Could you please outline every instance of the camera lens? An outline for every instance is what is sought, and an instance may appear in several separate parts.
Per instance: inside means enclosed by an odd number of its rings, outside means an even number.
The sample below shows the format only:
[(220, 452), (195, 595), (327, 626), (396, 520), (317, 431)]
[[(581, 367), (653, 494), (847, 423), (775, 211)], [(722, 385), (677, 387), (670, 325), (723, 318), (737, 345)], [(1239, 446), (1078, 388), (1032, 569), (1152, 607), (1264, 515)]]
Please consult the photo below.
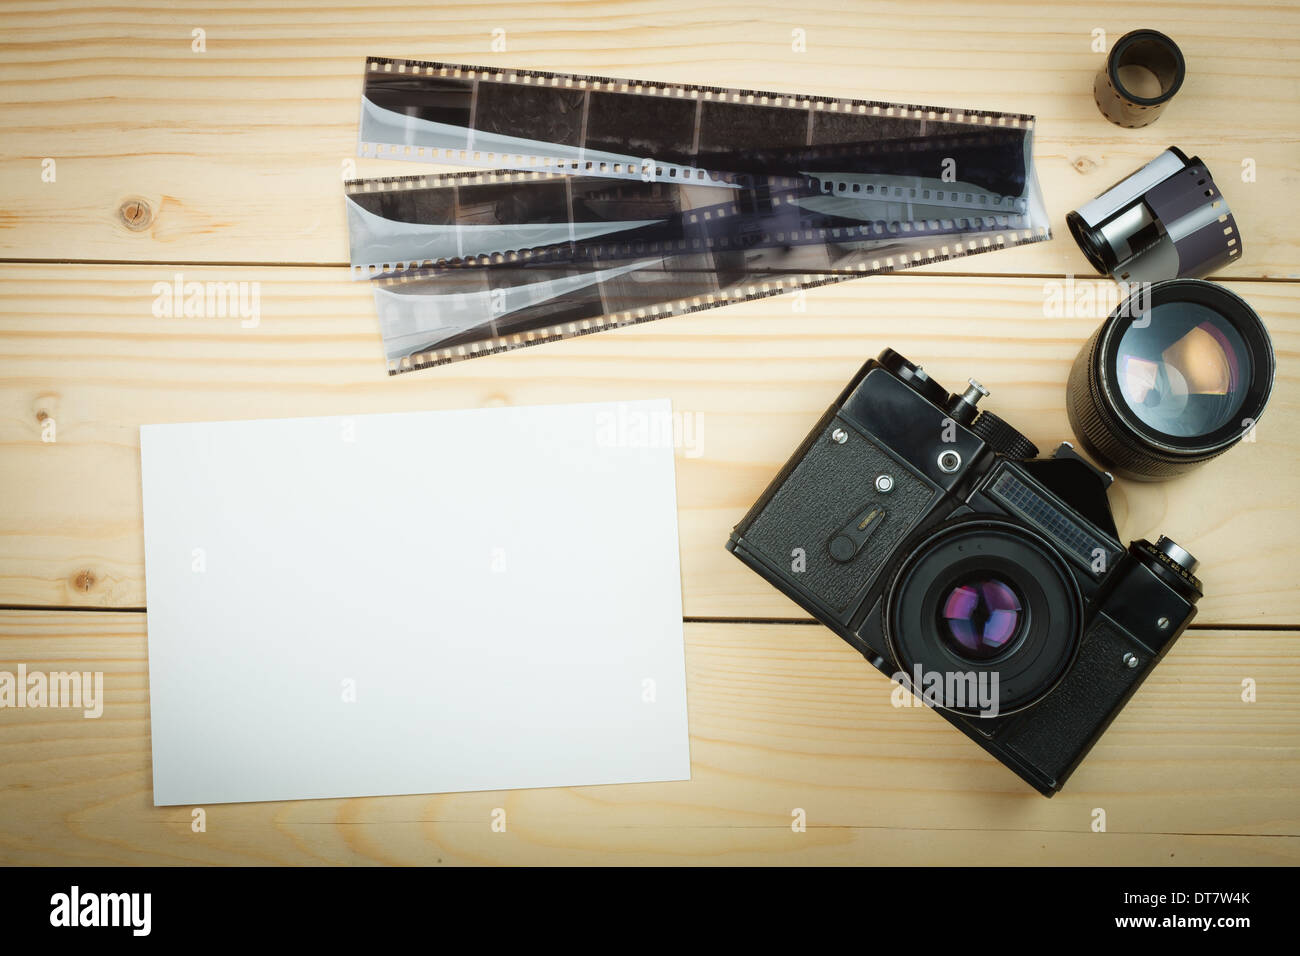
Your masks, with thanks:
[(1120, 394), (1130, 411), (1147, 426), (1168, 436), (1189, 437), (1211, 433), (1230, 421), (1241, 406), (1252, 365), (1248, 349), (1240, 333), (1213, 310), (1197, 303), (1166, 303), (1151, 309), (1149, 324), (1142, 328), (1130, 323), (1120, 336), (1115, 364)]
[(991, 660), (1006, 651), (1020, 631), (1023, 618), (1021, 600), (1011, 586), (995, 575), (974, 574), (950, 589), (940, 602), (940, 636), (946, 646), (960, 657), (977, 662)]
[(1146, 480), (1174, 476), (1221, 453), (1241, 439), (1259, 420), (1271, 389), (1274, 373), (1272, 344), (1260, 319), (1243, 300), (1219, 286), (1198, 280), (1176, 280), (1141, 289), (1115, 311), (1081, 350), (1071, 372), (1067, 404), (1072, 427), (1087, 450), (1109, 468), (1130, 477)]
[[(886, 641), (895, 663), (921, 695), (934, 705), (965, 714), (1009, 713), (1029, 706), (1056, 686), (1075, 658), (1082, 633), (1083, 607), (1081, 593), (1061, 554), (1042, 536), (1030, 528), (1002, 518), (961, 518), (939, 526), (901, 559), (886, 591), (883, 621)], [(941, 689), (934, 699), (916, 681)]]

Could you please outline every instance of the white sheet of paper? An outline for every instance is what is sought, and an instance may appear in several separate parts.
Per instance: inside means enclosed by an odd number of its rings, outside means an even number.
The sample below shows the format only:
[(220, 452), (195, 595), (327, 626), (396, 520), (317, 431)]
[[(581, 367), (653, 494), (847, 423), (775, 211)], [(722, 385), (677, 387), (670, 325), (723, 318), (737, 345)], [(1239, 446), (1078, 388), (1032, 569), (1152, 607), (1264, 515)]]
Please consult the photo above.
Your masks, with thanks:
[(141, 427), (148, 618), (149, 675), (155, 806), (676, 780), (690, 777), (680, 581), (670, 403), (651, 401)]

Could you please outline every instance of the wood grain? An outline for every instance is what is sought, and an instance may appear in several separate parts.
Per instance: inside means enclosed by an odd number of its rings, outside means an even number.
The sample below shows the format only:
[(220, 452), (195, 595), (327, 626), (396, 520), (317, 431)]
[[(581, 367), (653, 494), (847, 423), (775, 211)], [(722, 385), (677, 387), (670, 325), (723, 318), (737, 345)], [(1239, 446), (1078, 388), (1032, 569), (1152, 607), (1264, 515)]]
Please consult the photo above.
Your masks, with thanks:
[[(1292, 652), (1296, 632), (1193, 631), (1180, 639), (1059, 796), (1045, 800), (931, 712), (892, 705), (890, 684), (829, 632), (817, 625), (687, 624), (686, 631), (693, 778), (688, 782), (540, 790), (206, 806), (206, 833), (192, 832), (193, 807), (152, 807), (144, 615), (135, 612), (0, 612), (0, 669), (104, 671), (105, 713), (96, 721), (70, 710), (0, 710), (0, 863), (290, 863), (799, 863), (1142, 863), (1293, 864), (1300, 860), (1300, 817), (1294, 795), (1300, 775), (1300, 664)], [(1242, 677), (1257, 681), (1257, 702), (1241, 702)], [(491, 831), (493, 809), (506, 809), (507, 832)], [(1091, 832), (1095, 808), (1106, 810), (1107, 833)], [(795, 808), (806, 811), (807, 833), (790, 828)]]
[[(778, 297), (394, 377), (385, 375), (369, 290), (341, 268), (183, 268), (186, 279), (260, 282), (262, 318), (257, 328), (245, 329), (238, 318), (155, 318), (150, 311), (154, 281), (171, 281), (175, 269), (146, 266), (0, 266), (0, 480), (8, 497), (0, 518), (0, 604), (139, 607), (145, 604), (138, 443), (138, 424), (666, 397), (692, 422), (677, 457), (685, 606), (688, 617), (806, 617), (725, 551), (722, 545), (737, 522), (862, 361), (888, 345), (916, 359), (951, 389), (973, 374), (994, 392), (984, 404), (1026, 431), (1046, 451), (1070, 436), (1063, 389), (1076, 350), (1100, 320), (1098, 315), (1045, 318), (1043, 279), (875, 276), (810, 291), (800, 313), (792, 296)], [(1289, 624), (1300, 620), (1293, 555), (1300, 528), (1295, 472), (1300, 455), (1300, 306), (1289, 283), (1230, 283), (1259, 310), (1273, 331), (1280, 361), (1277, 387), (1254, 444), (1244, 444), (1185, 478), (1163, 483), (1118, 482), (1111, 495), (1121, 533), (1129, 539), (1168, 533), (1202, 559), (1206, 592), (1200, 624)], [(58, 441), (42, 441), (52, 419)]]
[[(373, 54), (1031, 113), (1037, 115), (1036, 163), (1059, 242), (961, 260), (952, 272), (1092, 275), (1063, 227), (1065, 214), (1174, 143), (1200, 155), (1214, 172), (1243, 232), (1246, 255), (1224, 275), (1300, 277), (1300, 150), (1296, 149), (1300, 117), (1300, 8), (1290, 2), (1239, 4), (1228, 17), (1218, 2), (1043, 4), (1027, 0), (974, 6), (956, 1), (927, 3), (922, 17), (907, 3), (838, 4), (825, 0), (759, 9), (739, 0), (711, 4), (626, 2), (461, 3), (434, 11), (418, 0), (371, 5), (349, 0), (304, 0), (266, 5), (179, 2), (125, 6), (103, 0), (68, 0), (0, 8), (0, 111), (6, 131), (0, 166), (0, 256), (45, 259), (337, 263), (347, 259), (340, 180), (354, 155), (363, 59)], [(1163, 30), (1179, 42), (1189, 65), (1186, 83), (1156, 125), (1123, 131), (1103, 119), (1092, 100), (1092, 81), (1105, 56), (1092, 50), (1094, 28), (1107, 30), (1107, 45), (1137, 25)], [(120, 222), (121, 203), (141, 197), (151, 204), (151, 227), (136, 233)], [(414, 164), (369, 161), (357, 166), (362, 175), (415, 173)], [(45, 157), (57, 161), (57, 182), (40, 179)], [(206, 53), (191, 52), (194, 28), (206, 30)], [(492, 29), (506, 29), (506, 51), (492, 52)], [(1242, 160), (1255, 160), (1256, 181), (1242, 182)], [(806, 33), (806, 53), (791, 48), (795, 28)]]
[[(1300, 5), (1272, 1), (1224, 7), (1214, 0), (1061, 4), (810, 0), (792, 7), (654, 0), (427, 3), (290, 0), (272, 5), (61, 0), (0, 6), (0, 373), (0, 605), (40, 608), (0, 611), (0, 668), (103, 670), (109, 703), (99, 721), (64, 710), (0, 710), (0, 864), (993, 863), (1292, 864), (1300, 862), (1300, 697), (1297, 468), (1300, 464), (1300, 233)], [(676, 461), (685, 607), (686, 627), (694, 779), (684, 783), (206, 807), (207, 832), (192, 832), (190, 809), (152, 807), (144, 614), (128, 610), (145, 606), (138, 443), (139, 424), (664, 397), (694, 426)], [(1048, 315), (1044, 303), (1065, 275), (1092, 275), (1063, 226), (1065, 214), (1174, 143), (1204, 158), (1241, 226), (1246, 254), (1222, 276), (1264, 316), (1278, 349), (1278, 384), (1257, 438), (1185, 478), (1162, 484), (1117, 483), (1111, 499), (1124, 538), (1169, 533), (1201, 558), (1207, 594), (1198, 619), (1057, 798), (1045, 801), (932, 713), (892, 707), (887, 683), (820, 625), (741, 622), (806, 616), (722, 550), (728, 532), (860, 363), (887, 344), (920, 361), (949, 388), (975, 375), (995, 392), (986, 403), (1048, 450), (1070, 434), (1062, 400), (1069, 364), (1106, 309)], [(354, 158), (362, 63), (369, 53), (1035, 113), (1035, 159), (1057, 240), (810, 291), (802, 306), (786, 296), (395, 378), (385, 376), (370, 290), (348, 280), (341, 180), (352, 175), (407, 175), (425, 167)], [(1107, 31), (1107, 45), (1134, 27), (1158, 28), (1176, 38), (1189, 62), (1186, 84), (1155, 126), (1120, 131), (1092, 103), (1093, 30)], [(186, 279), (260, 283), (261, 320), (155, 318), (153, 284)], [(508, 832), (491, 832), (490, 812), (507, 809)], [(1108, 833), (1090, 832), (1095, 807), (1107, 810)], [(1241, 702), (1242, 679), (1258, 681), (1258, 702)], [(791, 831), (792, 809), (807, 811), (807, 833)], [(206, 53), (191, 52), (192, 29), (206, 30)], [(806, 31), (807, 53), (791, 50), (792, 30)], [(496, 27), (506, 29), (507, 51), (489, 48)], [(149, 223), (128, 229), (124, 205)]]

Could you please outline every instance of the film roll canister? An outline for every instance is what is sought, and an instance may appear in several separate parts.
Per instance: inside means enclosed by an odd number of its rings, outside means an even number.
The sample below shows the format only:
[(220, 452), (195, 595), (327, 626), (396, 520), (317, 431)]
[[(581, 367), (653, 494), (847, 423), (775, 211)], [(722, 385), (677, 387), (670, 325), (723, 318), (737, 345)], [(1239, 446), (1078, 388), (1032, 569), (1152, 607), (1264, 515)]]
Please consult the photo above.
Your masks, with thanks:
[(1176, 147), (1170, 147), (1156, 158), (1091, 201), (1066, 215), (1067, 225), (1087, 259), (1101, 273), (1122, 281), (1151, 282), (1169, 279), (1202, 277), (1240, 258), (1243, 246), (1235, 219), (1205, 164), (1197, 157), (1189, 158)]
[[(1141, 128), (1153, 123), (1180, 88), (1185, 77), (1185, 62), (1177, 45), (1167, 36), (1157, 31), (1144, 29), (1127, 33), (1115, 43), (1094, 82), (1094, 97), (1100, 111), (1111, 122), (1124, 128)], [(1140, 94), (1136, 88), (1153, 79), (1157, 87), (1144, 88)]]

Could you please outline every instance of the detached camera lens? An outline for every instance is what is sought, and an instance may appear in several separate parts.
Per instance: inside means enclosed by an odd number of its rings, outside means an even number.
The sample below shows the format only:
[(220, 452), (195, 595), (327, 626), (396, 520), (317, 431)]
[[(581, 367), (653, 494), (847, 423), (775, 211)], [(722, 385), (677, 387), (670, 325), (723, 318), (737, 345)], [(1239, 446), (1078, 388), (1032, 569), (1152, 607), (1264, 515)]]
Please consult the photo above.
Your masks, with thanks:
[(1266, 330), (1256, 313), (1241, 299), (1217, 285), (1197, 280), (1177, 280), (1153, 285), (1148, 292), (1139, 291), (1112, 314), (1079, 353), (1071, 373), (1067, 402), (1071, 425), (1084, 447), (1107, 467), (1129, 477), (1147, 480), (1175, 476), (1227, 450), (1254, 427), (1264, 410), (1274, 377), (1274, 356)]
[(1251, 357), (1241, 334), (1215, 311), (1196, 303), (1167, 303), (1151, 310), (1151, 324), (1142, 329), (1130, 324), (1118, 339), (1117, 371), (1120, 394), (1129, 410), (1147, 426), (1169, 436), (1190, 437), (1212, 433), (1233, 419), (1245, 396), (1245, 385), (1251, 374)]

